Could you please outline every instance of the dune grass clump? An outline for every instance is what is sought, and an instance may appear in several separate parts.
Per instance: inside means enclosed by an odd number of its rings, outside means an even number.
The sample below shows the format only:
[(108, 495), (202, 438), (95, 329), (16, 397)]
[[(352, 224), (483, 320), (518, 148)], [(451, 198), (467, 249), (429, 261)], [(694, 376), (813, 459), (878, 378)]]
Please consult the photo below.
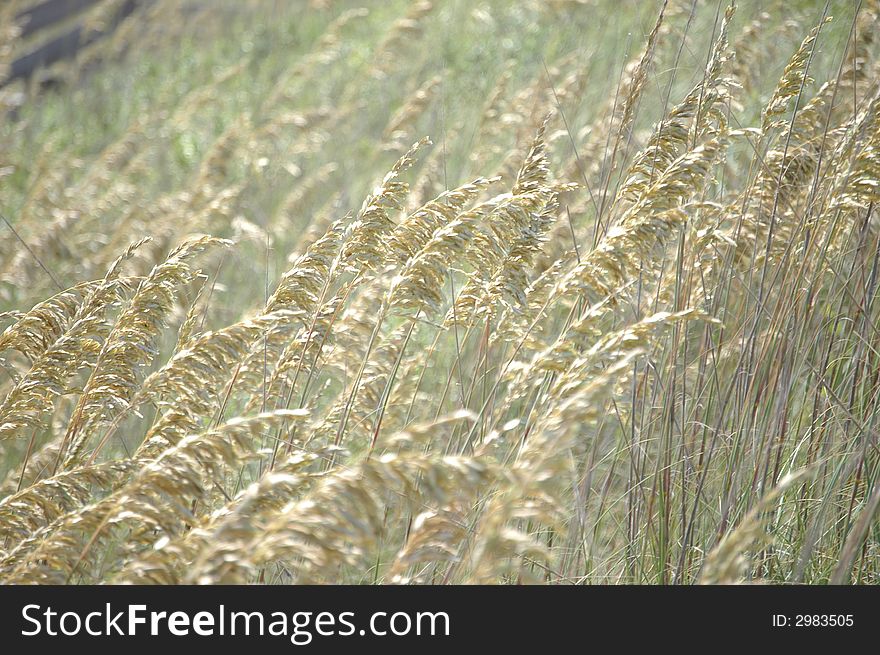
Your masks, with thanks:
[[(0, 583), (551, 583), (879, 583), (880, 579), (880, 290), (880, 71), (878, 2), (721, 5), (673, 0), (638, 4), (622, 18), (612, 2), (407, 2), (303, 2), (287, 13), (270, 2), (225, 3), (193, 17), (183, 2), (158, 2), (55, 71), (64, 84), (50, 92), (19, 82), (1, 88), (0, 211)], [(0, 52), (0, 77), (16, 54), (14, 11), (0, 14), (10, 45)]]

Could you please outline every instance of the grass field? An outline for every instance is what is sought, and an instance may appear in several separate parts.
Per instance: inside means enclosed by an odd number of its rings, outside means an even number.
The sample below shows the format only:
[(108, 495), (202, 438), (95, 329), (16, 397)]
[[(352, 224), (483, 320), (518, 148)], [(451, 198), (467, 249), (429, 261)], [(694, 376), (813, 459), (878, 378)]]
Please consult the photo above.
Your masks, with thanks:
[[(880, 290), (880, 71), (877, 0), (715, 3), (701, 0), (241, 1), (160, 0), (125, 20), (112, 35), (52, 68), (53, 88), (16, 81), (0, 93), (0, 583), (544, 583), (556, 584), (879, 583), (880, 579)], [(15, 0), (0, 7), (0, 75), (22, 49), (13, 18), (30, 0)], [(99, 22), (120, 3), (104, 0), (85, 19)]]

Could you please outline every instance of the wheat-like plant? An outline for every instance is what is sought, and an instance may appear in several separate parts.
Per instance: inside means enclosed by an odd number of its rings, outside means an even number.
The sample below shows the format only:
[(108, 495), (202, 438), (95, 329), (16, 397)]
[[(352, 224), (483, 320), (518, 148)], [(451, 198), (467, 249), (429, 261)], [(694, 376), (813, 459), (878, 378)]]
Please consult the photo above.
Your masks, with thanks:
[[(742, 1), (725, 8), (662, 0), (609, 22), (613, 2), (458, 2), (314, 3), (301, 13), (224, 1), (202, 16), (198, 36), (177, 2), (155, 3), (57, 69), (60, 89), (18, 82), (0, 88), (0, 574), (2, 583), (220, 584), (225, 583), (877, 583), (880, 579), (880, 462), (876, 446), (880, 399), (880, 72), (877, 1), (814, 8)], [(19, 55), (17, 10), (0, 9), (0, 81)], [(104, 25), (116, 3), (104, 2), (83, 14), (90, 26)]]

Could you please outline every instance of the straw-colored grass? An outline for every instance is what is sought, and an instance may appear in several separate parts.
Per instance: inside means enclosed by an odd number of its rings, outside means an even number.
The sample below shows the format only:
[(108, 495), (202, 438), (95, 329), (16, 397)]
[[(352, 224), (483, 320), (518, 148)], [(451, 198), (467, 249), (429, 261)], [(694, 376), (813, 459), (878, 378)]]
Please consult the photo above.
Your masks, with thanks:
[[(63, 84), (53, 91), (19, 83), (0, 88), (0, 321), (0, 583), (591, 583), (880, 583), (880, 290), (880, 72), (878, 2), (767, 2), (727, 6), (697, 1), (620, 2), (348, 2), (220, 2), (195, 17), (186, 2), (168, 0), (131, 17), (115, 34), (53, 70)], [(18, 0), (1, 17), (0, 77), (16, 54)]]

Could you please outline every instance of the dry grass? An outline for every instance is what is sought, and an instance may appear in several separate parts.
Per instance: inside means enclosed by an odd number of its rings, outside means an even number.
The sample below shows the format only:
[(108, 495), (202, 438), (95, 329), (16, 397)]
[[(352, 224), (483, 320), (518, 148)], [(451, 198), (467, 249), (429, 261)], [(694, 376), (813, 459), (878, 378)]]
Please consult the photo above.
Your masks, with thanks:
[[(7, 583), (586, 583), (880, 583), (880, 456), (880, 290), (880, 62), (874, 40), (880, 8), (875, 1), (795, 9), (720, 6), (670, 0), (629, 13), (645, 44), (604, 41), (590, 53), (580, 33), (608, 13), (607, 3), (454, 3), (439, 0), (362, 9), (347, 2), (323, 2), (286, 24), (253, 1), (227, 26), (177, 16), (184, 3), (162, 2), (64, 70), (69, 86), (47, 96), (19, 86), (0, 89), (7, 115), (2, 131), (0, 265), (0, 581)], [(99, 129), (87, 94), (123, 83), (158, 45), (203, 43), (176, 71), (161, 59), (131, 87), (105, 99), (122, 114)], [(0, 13), (0, 33), (15, 37), (14, 13)], [(0, 50), (0, 75), (13, 50)], [(126, 53), (120, 64), (93, 66)]]

